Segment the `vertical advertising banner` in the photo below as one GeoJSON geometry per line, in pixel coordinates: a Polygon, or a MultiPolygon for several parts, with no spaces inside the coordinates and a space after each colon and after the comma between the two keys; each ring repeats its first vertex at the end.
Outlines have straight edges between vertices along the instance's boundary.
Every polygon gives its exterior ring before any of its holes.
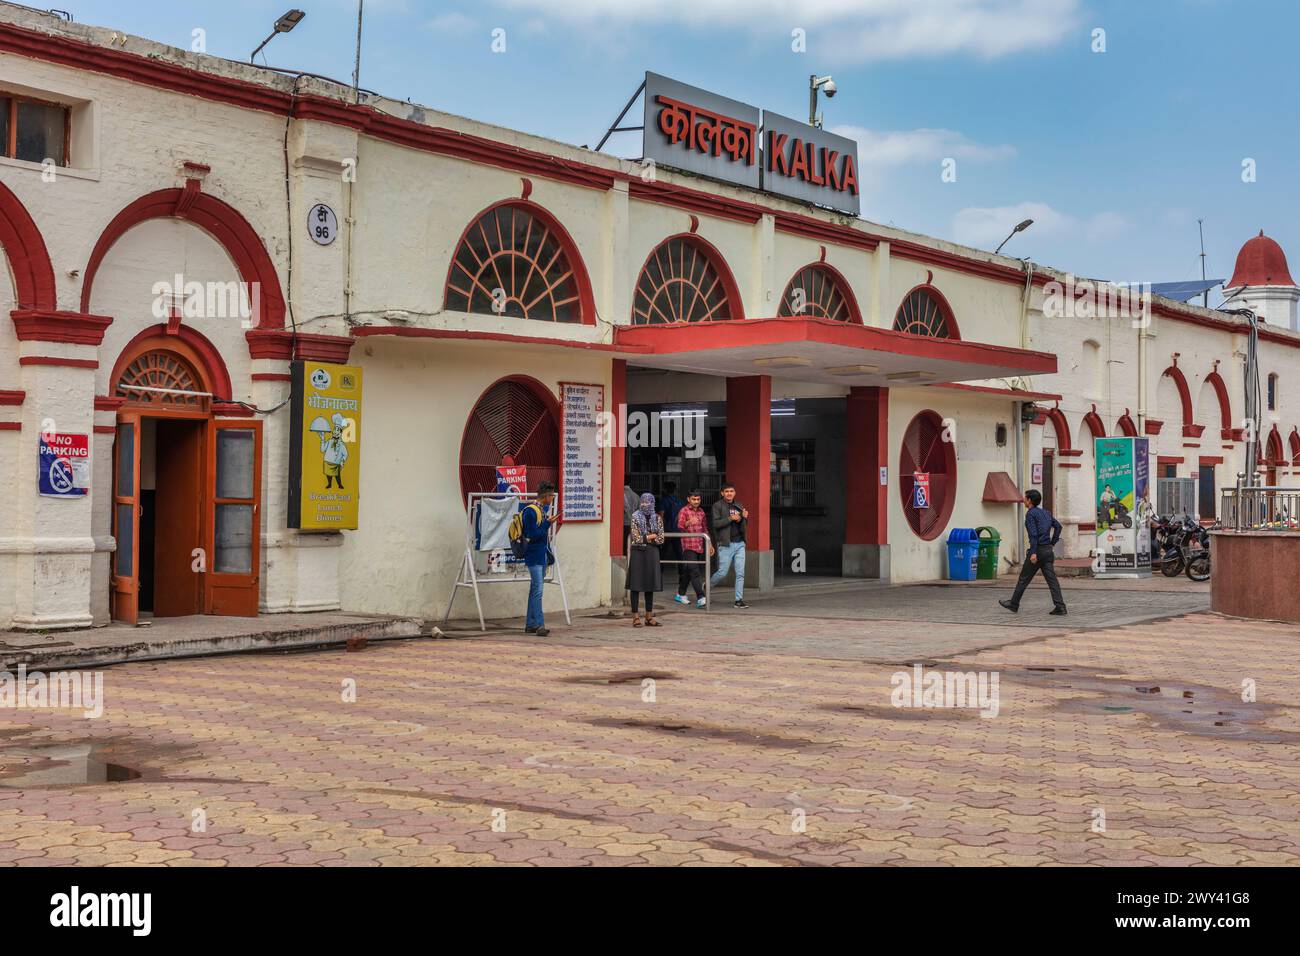
{"type": "Polygon", "coordinates": [[[1150,572],[1150,539],[1146,524],[1150,515],[1149,486],[1149,468],[1147,440],[1128,437],[1094,438],[1095,464],[1096,541],[1102,575],[1140,576],[1150,572]]]}
{"type": "Polygon", "coordinates": [[[362,370],[358,367],[307,361],[291,362],[292,389],[289,500],[289,527],[304,530],[334,531],[357,529],[358,519],[362,394],[362,370]]]}

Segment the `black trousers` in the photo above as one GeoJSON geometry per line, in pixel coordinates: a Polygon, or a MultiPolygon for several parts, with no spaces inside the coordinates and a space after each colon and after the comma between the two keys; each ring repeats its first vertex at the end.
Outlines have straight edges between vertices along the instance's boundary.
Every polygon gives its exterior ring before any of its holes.
{"type": "Polygon", "coordinates": [[[1023,594],[1037,572],[1041,570],[1049,588],[1055,608],[1066,608],[1054,566],[1054,552],[1050,546],[1040,546],[1037,551],[1038,561],[1034,562],[1026,558],[1024,563],[1011,601],[1012,605],[1018,608],[1023,594]]]}
{"type": "MultiPolygon", "coordinates": [[[[706,565],[702,564],[679,564],[678,594],[685,596],[689,586],[693,586],[697,599],[704,597],[704,588],[702,580],[702,575],[706,565]]],[[[685,561],[702,561],[703,555],[699,552],[683,550],[680,558],[685,561]]]]}

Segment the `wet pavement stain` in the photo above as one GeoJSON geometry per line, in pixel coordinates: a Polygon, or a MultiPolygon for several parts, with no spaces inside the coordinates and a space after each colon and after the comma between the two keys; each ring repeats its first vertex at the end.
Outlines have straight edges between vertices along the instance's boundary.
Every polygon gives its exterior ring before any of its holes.
{"type": "Polygon", "coordinates": [[[769,734],[757,733],[747,730],[704,725],[698,726],[682,723],[634,719],[598,718],[585,721],[593,726],[618,729],[625,728],[647,730],[679,736],[722,741],[776,749],[802,749],[812,747],[828,748],[835,745],[803,738],[795,738],[769,734]]]}
{"type": "Polygon", "coordinates": [[[597,685],[612,685],[634,683],[638,684],[645,680],[679,680],[678,675],[668,672],[643,670],[618,672],[602,675],[583,675],[559,679],[562,683],[597,685]]]}
{"type": "MultiPolygon", "coordinates": [[[[1059,681],[1054,674],[1022,668],[1021,676],[1031,684],[1053,690],[1076,690],[1090,695],[1060,700],[1055,704],[1060,711],[1097,716],[1143,714],[1163,729],[1213,738],[1238,739],[1252,742],[1300,745],[1300,733],[1271,729],[1262,724],[1293,709],[1282,705],[1242,702],[1240,696],[1218,687],[1179,681],[1176,685],[1135,680],[1112,671],[1073,672],[1059,681]]],[[[1015,689],[1004,672],[1001,693],[1004,699],[1014,694],[1015,689]]]]}

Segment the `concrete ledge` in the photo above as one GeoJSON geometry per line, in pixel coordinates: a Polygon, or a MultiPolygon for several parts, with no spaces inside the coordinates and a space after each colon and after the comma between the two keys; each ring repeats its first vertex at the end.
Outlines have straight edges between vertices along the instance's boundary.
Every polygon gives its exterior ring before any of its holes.
{"type": "Polygon", "coordinates": [[[131,661],[146,661],[276,649],[291,649],[343,643],[354,637],[378,640],[418,637],[421,632],[421,620],[329,613],[273,615],[256,618],[192,617],[159,620],[148,627],[111,626],[87,630],[44,635],[16,631],[0,632],[0,670],[12,670],[21,664],[33,671],[109,665],[131,661]]]}

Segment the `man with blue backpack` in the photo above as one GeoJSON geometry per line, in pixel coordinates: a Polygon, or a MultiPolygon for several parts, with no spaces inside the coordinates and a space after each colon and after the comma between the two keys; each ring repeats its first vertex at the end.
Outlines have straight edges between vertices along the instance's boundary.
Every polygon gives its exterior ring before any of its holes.
{"type": "Polygon", "coordinates": [[[555,498],[556,489],[553,483],[543,482],[539,487],[535,501],[524,506],[511,524],[510,535],[512,550],[516,558],[521,558],[529,571],[530,583],[525,628],[526,633],[546,637],[550,632],[544,625],[542,597],[546,569],[556,561],[550,549],[549,538],[552,523],[561,517],[558,511],[554,516],[548,513],[555,498]]]}

